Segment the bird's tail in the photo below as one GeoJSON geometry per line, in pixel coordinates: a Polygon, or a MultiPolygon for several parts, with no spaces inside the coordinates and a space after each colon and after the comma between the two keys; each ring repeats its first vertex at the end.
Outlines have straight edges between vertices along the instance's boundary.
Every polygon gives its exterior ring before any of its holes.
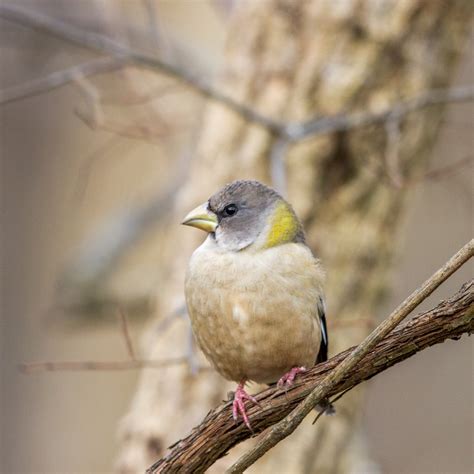
{"type": "Polygon", "coordinates": [[[329,399],[325,399],[316,405],[315,410],[318,412],[328,416],[332,416],[336,414],[336,410],[333,404],[331,403],[330,403],[329,399]]]}

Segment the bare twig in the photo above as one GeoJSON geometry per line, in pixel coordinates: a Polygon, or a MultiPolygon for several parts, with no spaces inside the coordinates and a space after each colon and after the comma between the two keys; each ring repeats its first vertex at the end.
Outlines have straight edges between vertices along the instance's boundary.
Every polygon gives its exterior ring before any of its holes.
{"type": "Polygon", "coordinates": [[[177,365],[186,364],[189,359],[185,356],[159,360],[139,360],[107,361],[60,361],[56,362],[52,361],[44,361],[29,363],[24,363],[19,365],[20,370],[24,373],[31,374],[46,372],[67,371],[117,371],[143,369],[145,368],[158,369],[177,365]]]}
{"type": "Polygon", "coordinates": [[[227,472],[234,474],[241,473],[274,446],[293,432],[306,416],[316,405],[327,397],[334,386],[341,382],[360,361],[386,336],[443,282],[474,255],[474,238],[461,249],[441,268],[427,280],[420,288],[416,290],[400,305],[333,371],[313,390],[299,406],[284,419],[278,423],[259,441],[257,445],[242,456],[227,472]]]}
{"type": "Polygon", "coordinates": [[[61,71],[54,72],[47,76],[11,87],[0,91],[0,104],[4,104],[44,93],[67,84],[74,80],[79,76],[85,77],[102,73],[109,72],[123,67],[124,62],[117,58],[111,58],[107,57],[97,59],[83,63],[61,71]]]}
{"type": "Polygon", "coordinates": [[[102,100],[103,104],[128,107],[126,106],[133,106],[143,104],[165,96],[183,92],[183,87],[178,83],[174,82],[167,84],[157,86],[148,91],[141,93],[135,92],[131,94],[116,96],[118,97],[103,97],[102,100]]]}
{"type": "Polygon", "coordinates": [[[127,350],[131,360],[137,360],[136,355],[130,333],[128,328],[128,324],[126,316],[124,312],[121,308],[118,308],[117,314],[119,319],[120,326],[127,350]]]}
{"type": "Polygon", "coordinates": [[[422,179],[437,180],[445,177],[451,174],[456,172],[466,166],[471,165],[474,161],[474,156],[468,156],[454,162],[454,163],[444,166],[436,168],[432,170],[426,172],[421,178],[422,179]]]}
{"type": "Polygon", "coordinates": [[[105,115],[101,103],[101,95],[97,87],[86,77],[78,72],[78,75],[73,79],[81,92],[91,112],[89,118],[90,122],[90,126],[94,129],[103,125],[105,120],[105,115]]]}
{"type": "Polygon", "coordinates": [[[391,105],[386,109],[379,112],[364,112],[340,115],[318,118],[302,123],[296,124],[290,124],[285,127],[286,136],[293,141],[297,141],[305,138],[309,136],[334,132],[339,131],[347,131],[353,129],[388,122],[395,114],[401,120],[411,113],[425,108],[448,103],[456,103],[474,101],[474,85],[454,87],[450,89],[435,89],[421,94],[416,97],[404,100],[391,105]]]}
{"type": "MultiPolygon", "coordinates": [[[[298,379],[292,387],[285,391],[272,387],[257,395],[258,402],[263,406],[263,410],[255,406],[250,407],[248,411],[254,432],[250,432],[242,423],[235,423],[232,418],[230,401],[211,411],[206,417],[188,436],[174,444],[165,456],[148,469],[148,474],[165,473],[192,472],[196,474],[203,473],[218,459],[226,454],[232,447],[272,426],[289,414],[313,391],[314,387],[319,387],[358,349],[350,348],[327,361],[314,367],[298,379]]],[[[426,348],[449,339],[458,339],[464,334],[474,332],[474,280],[462,286],[460,291],[448,300],[442,302],[435,308],[416,316],[401,327],[396,329],[374,347],[370,351],[346,376],[330,389],[326,396],[331,397],[344,392],[426,348]]],[[[427,289],[424,285],[420,290],[425,296],[427,289]]],[[[410,306],[414,305],[414,300],[410,298],[410,306]]]]}
{"type": "Polygon", "coordinates": [[[123,123],[120,121],[110,119],[101,113],[102,110],[97,101],[95,104],[91,103],[91,107],[87,110],[75,109],[75,113],[77,117],[93,130],[99,129],[113,134],[119,136],[131,139],[143,141],[154,144],[162,144],[165,138],[171,136],[173,132],[178,128],[171,126],[162,119],[159,114],[155,112],[154,119],[152,124],[146,123],[132,122],[131,124],[123,123]]]}

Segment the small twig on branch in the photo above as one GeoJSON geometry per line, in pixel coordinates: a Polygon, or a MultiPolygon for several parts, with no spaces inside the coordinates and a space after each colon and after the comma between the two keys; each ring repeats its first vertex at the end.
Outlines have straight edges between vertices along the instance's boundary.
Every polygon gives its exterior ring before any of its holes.
{"type": "Polygon", "coordinates": [[[127,350],[129,356],[131,360],[137,360],[136,355],[131,337],[129,330],[126,316],[124,312],[121,308],[118,308],[117,314],[118,316],[122,333],[127,350]]]}
{"type": "Polygon", "coordinates": [[[203,472],[238,443],[272,426],[270,430],[253,449],[230,468],[229,472],[242,472],[273,446],[291,433],[320,400],[337,394],[356,385],[427,347],[444,341],[449,338],[458,339],[463,333],[471,333],[474,329],[473,291],[474,281],[464,285],[461,291],[448,301],[443,302],[434,309],[414,318],[401,328],[389,334],[391,330],[444,281],[474,254],[474,239],[464,247],[405,301],[358,347],[350,349],[315,367],[301,378],[294,386],[284,393],[274,388],[268,389],[256,397],[264,409],[251,406],[249,411],[254,433],[249,432],[242,423],[235,424],[232,420],[230,402],[210,412],[199,426],[194,429],[189,436],[178,442],[168,454],[149,468],[148,473],[203,472]]]}
{"type": "Polygon", "coordinates": [[[74,79],[75,84],[76,84],[81,92],[90,111],[90,115],[89,119],[91,128],[95,129],[104,125],[105,119],[105,114],[102,107],[101,100],[101,95],[97,87],[86,77],[79,73],[74,79]]]}
{"type": "Polygon", "coordinates": [[[293,142],[301,140],[309,136],[347,130],[385,122],[390,119],[396,109],[401,119],[411,112],[444,103],[465,102],[474,100],[474,86],[467,86],[429,91],[414,98],[392,105],[386,110],[378,112],[364,112],[324,117],[319,117],[300,123],[283,123],[265,116],[246,105],[217,90],[197,75],[154,57],[137,52],[103,35],[85,30],[78,27],[16,5],[0,5],[0,17],[5,19],[46,33],[75,44],[102,52],[136,65],[159,71],[185,84],[198,93],[207,98],[217,101],[228,107],[249,121],[263,126],[276,136],[293,142]]]}
{"type": "Polygon", "coordinates": [[[139,105],[174,94],[183,93],[183,85],[172,81],[172,83],[161,85],[154,87],[150,90],[143,92],[138,92],[134,91],[133,93],[121,94],[114,97],[103,97],[101,102],[105,105],[120,106],[126,107],[139,105]]]}
{"type": "Polygon", "coordinates": [[[97,59],[74,66],[70,68],[52,73],[50,75],[11,87],[0,91],[0,104],[4,104],[44,93],[67,84],[73,81],[79,76],[86,77],[100,73],[111,72],[124,66],[124,62],[117,58],[111,58],[107,57],[97,59]]]}
{"type": "Polygon", "coordinates": [[[474,238],[461,249],[441,268],[427,280],[423,284],[420,288],[416,290],[386,319],[333,371],[307,396],[303,402],[286,417],[278,423],[259,441],[257,445],[242,456],[227,472],[234,474],[241,473],[274,446],[292,433],[314,407],[328,396],[335,385],[341,382],[368,353],[381,341],[404,319],[443,282],[474,255],[474,238]]]}
{"type": "Polygon", "coordinates": [[[422,179],[437,180],[445,177],[451,174],[456,172],[466,166],[471,165],[474,161],[474,156],[468,156],[458,160],[451,164],[433,169],[433,170],[428,171],[420,178],[422,179]]]}
{"type": "Polygon", "coordinates": [[[172,135],[177,128],[169,125],[155,112],[153,124],[145,123],[141,123],[134,121],[131,123],[125,123],[107,118],[106,116],[99,113],[101,109],[98,105],[94,105],[87,110],[75,109],[75,115],[92,130],[99,129],[113,134],[119,136],[131,139],[143,141],[154,144],[163,144],[163,139],[172,135]]]}

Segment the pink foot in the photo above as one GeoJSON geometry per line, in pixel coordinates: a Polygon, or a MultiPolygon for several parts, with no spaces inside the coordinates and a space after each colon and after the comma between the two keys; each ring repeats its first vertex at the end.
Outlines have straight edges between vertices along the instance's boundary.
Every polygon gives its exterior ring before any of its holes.
{"type": "Polygon", "coordinates": [[[290,387],[293,383],[297,374],[306,372],[308,370],[304,367],[295,367],[281,377],[276,385],[280,388],[286,387],[290,387]]]}
{"type": "Polygon", "coordinates": [[[246,411],[245,406],[245,400],[250,401],[259,406],[260,406],[259,402],[252,396],[247,393],[244,388],[245,380],[242,380],[238,385],[234,395],[233,406],[232,411],[234,420],[237,421],[239,417],[239,413],[241,415],[245,424],[249,429],[249,430],[253,431],[250,424],[246,411]]]}

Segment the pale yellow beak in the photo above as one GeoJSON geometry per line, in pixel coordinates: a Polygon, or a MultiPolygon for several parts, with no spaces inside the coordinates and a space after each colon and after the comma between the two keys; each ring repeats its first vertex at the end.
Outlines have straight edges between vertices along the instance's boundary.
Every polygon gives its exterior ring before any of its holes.
{"type": "Polygon", "coordinates": [[[189,214],[188,213],[182,222],[183,226],[184,225],[192,226],[207,232],[214,232],[218,225],[217,215],[207,209],[207,203],[205,203],[192,210],[189,214]]]}

